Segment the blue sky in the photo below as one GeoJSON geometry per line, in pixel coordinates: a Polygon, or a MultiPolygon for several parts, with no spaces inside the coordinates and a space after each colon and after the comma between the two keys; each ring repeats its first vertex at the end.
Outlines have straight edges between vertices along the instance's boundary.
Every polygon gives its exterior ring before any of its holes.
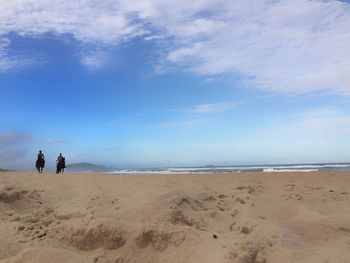
{"type": "Polygon", "coordinates": [[[51,167],[60,152],[64,153],[68,162],[90,162],[119,167],[136,167],[285,163],[328,162],[345,162],[350,160],[350,5],[348,1],[267,1],[227,1],[215,0],[179,1],[175,3],[153,0],[141,1],[67,1],[22,0],[14,2],[0,1],[0,167],[23,169],[31,169],[38,150],[43,150],[51,167]]]}

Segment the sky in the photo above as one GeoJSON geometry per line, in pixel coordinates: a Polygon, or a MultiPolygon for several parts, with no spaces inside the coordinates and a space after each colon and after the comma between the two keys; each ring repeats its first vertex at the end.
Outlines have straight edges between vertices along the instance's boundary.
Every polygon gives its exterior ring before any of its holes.
{"type": "Polygon", "coordinates": [[[42,149],[46,157],[48,167],[53,167],[58,154],[63,153],[67,163],[88,162],[121,168],[130,167],[149,167],[212,165],[350,162],[350,1],[328,0],[253,0],[239,1],[216,0],[172,1],[150,0],[141,1],[131,0],[20,0],[14,1],[0,0],[0,168],[33,169],[37,152],[42,149]]]}

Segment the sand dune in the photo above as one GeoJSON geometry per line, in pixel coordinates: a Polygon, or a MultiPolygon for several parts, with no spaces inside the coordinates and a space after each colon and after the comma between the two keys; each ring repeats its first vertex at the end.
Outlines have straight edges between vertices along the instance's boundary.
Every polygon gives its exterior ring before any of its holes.
{"type": "Polygon", "coordinates": [[[223,174],[118,176],[98,174],[66,174],[59,176],[53,174],[17,173],[0,173],[0,262],[8,263],[21,262],[85,262],[124,263],[130,262],[157,263],[191,262],[274,263],[286,262],[333,263],[350,262],[350,174],[333,172],[273,174],[264,173],[223,174]]]}

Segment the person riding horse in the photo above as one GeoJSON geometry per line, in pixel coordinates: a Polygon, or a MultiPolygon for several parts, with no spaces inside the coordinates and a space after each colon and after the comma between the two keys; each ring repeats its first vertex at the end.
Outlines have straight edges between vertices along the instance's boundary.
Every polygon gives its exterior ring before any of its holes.
{"type": "Polygon", "coordinates": [[[39,173],[39,174],[43,172],[43,169],[45,165],[45,157],[41,150],[40,150],[38,154],[36,163],[36,167],[39,173]]]}
{"type": "Polygon", "coordinates": [[[61,155],[63,154],[61,152],[56,161],[56,173],[59,174],[57,173],[62,173],[64,172],[64,168],[66,168],[65,162],[65,158],[61,155]]]}

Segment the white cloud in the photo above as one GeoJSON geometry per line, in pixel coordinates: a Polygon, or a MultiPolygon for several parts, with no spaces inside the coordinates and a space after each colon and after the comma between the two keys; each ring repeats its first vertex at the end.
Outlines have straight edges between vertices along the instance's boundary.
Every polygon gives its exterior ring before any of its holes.
{"type": "MultiPolygon", "coordinates": [[[[58,35],[68,35],[81,42],[83,48],[89,49],[89,45],[115,46],[137,36],[144,36],[145,40],[158,42],[160,49],[160,63],[156,67],[158,72],[165,72],[169,70],[184,70],[210,78],[223,75],[229,78],[239,76],[246,80],[247,85],[266,90],[297,94],[318,91],[327,91],[350,94],[350,48],[350,4],[335,0],[324,1],[292,0],[252,0],[242,1],[202,0],[188,1],[184,0],[172,1],[152,0],[138,1],[106,0],[98,2],[91,0],[72,1],[60,0],[24,0],[10,1],[0,0],[0,38],[10,33],[14,33],[24,36],[38,37],[48,32],[58,35]]],[[[9,44],[0,44],[0,70],[4,71],[16,64],[16,59],[8,56],[9,44]]],[[[93,68],[101,66],[104,60],[99,56],[88,53],[81,59],[82,63],[93,68]]]]}
{"type": "MultiPolygon", "coordinates": [[[[121,42],[144,33],[139,24],[132,23],[128,14],[121,13],[118,9],[116,1],[103,1],[102,3],[90,0],[73,1],[59,0],[28,0],[8,1],[0,0],[0,37],[13,33],[17,34],[24,37],[41,37],[43,34],[50,33],[60,36],[69,36],[80,42],[83,50],[82,63],[89,67],[94,68],[102,64],[102,60],[98,60],[96,55],[89,54],[91,48],[93,50],[96,45],[101,45],[105,47],[109,45],[117,45],[121,42]]],[[[16,59],[11,59],[6,51],[6,46],[0,44],[0,71],[6,71],[11,66],[16,63],[16,59]]]]}
{"type": "MultiPolygon", "coordinates": [[[[176,34],[176,37],[182,40],[183,46],[171,49],[164,61],[164,68],[170,63],[181,66],[197,74],[208,76],[224,74],[231,76],[246,76],[248,84],[265,90],[286,92],[295,94],[323,90],[350,93],[350,77],[348,73],[350,69],[350,50],[347,46],[350,41],[350,5],[341,3],[337,1],[294,1],[230,1],[224,12],[220,12],[219,16],[207,19],[214,19],[222,25],[214,30],[209,29],[200,40],[196,34],[192,36],[176,34]]],[[[178,32],[186,31],[187,26],[183,23],[183,29],[178,32]]]]}
{"type": "Polygon", "coordinates": [[[94,42],[98,42],[114,44],[122,39],[137,35],[139,32],[136,24],[131,24],[123,13],[118,12],[116,1],[105,1],[101,3],[89,0],[76,1],[56,0],[21,0],[17,1],[1,1],[0,4],[1,9],[0,16],[3,25],[0,32],[2,35],[7,33],[14,32],[23,36],[38,36],[45,33],[50,32],[58,34],[70,34],[76,39],[85,43],[94,42]]]}

